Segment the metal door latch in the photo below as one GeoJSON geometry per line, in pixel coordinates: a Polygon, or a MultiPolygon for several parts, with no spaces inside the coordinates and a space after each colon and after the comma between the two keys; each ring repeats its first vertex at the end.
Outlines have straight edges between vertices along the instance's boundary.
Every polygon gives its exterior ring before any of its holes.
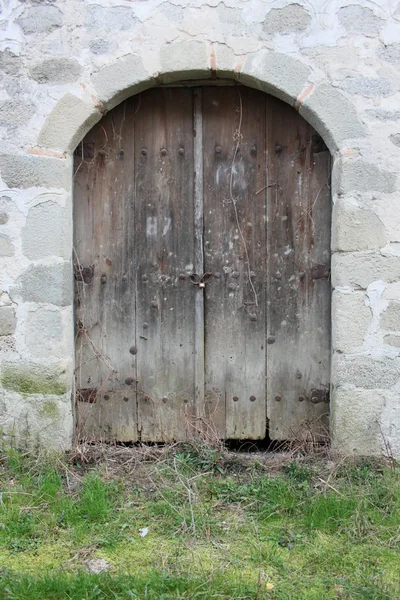
{"type": "Polygon", "coordinates": [[[202,274],[204,275],[199,275],[195,273],[191,274],[190,277],[191,282],[195,285],[199,286],[199,288],[205,288],[206,284],[206,282],[212,275],[213,274],[209,272],[207,273],[202,274]]]}

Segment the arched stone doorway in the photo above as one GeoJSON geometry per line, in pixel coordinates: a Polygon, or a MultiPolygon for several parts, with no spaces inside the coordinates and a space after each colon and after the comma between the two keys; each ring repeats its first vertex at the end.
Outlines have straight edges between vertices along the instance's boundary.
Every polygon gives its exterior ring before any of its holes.
{"type": "Polygon", "coordinates": [[[218,86],[210,85],[155,88],[127,100],[102,119],[77,147],[75,154],[74,256],[76,285],[77,399],[80,434],[96,439],[162,441],[187,438],[200,427],[221,438],[264,438],[268,421],[271,439],[286,439],[319,435],[327,431],[330,376],[330,154],[321,137],[288,104],[244,86],[218,86]]]}

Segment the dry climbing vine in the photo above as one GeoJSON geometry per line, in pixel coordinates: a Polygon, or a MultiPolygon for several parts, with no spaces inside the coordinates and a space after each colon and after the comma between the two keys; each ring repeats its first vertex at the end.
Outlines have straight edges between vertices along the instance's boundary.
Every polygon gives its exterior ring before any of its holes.
{"type": "Polygon", "coordinates": [[[251,275],[252,269],[251,271],[250,261],[247,244],[240,224],[237,206],[238,197],[233,196],[233,179],[235,162],[241,141],[243,137],[241,132],[243,116],[243,105],[240,90],[238,90],[239,102],[239,107],[237,111],[239,114],[239,123],[237,128],[234,133],[233,138],[236,143],[233,154],[230,174],[229,193],[230,203],[233,205],[237,227],[242,241],[245,253],[247,266],[248,278],[249,283],[254,296],[254,302],[255,306],[258,306],[258,302],[257,293],[254,286],[251,275]]]}

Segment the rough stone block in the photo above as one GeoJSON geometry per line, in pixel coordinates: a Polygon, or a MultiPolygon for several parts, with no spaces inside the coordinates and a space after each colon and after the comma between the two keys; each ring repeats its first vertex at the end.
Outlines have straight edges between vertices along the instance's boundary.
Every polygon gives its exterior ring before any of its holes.
{"type": "Polygon", "coordinates": [[[340,158],[334,162],[333,169],[332,183],[334,192],[340,195],[353,192],[376,192],[391,193],[396,190],[397,177],[395,173],[381,170],[376,166],[359,159],[352,159],[340,158]]]}
{"type": "Polygon", "coordinates": [[[375,456],[380,456],[382,452],[381,419],[382,412],[385,402],[385,397],[381,390],[342,388],[333,390],[331,402],[331,415],[330,424],[333,449],[342,454],[375,456]]]}
{"type": "Polygon", "coordinates": [[[11,188],[28,188],[32,187],[63,188],[67,190],[71,188],[72,176],[67,160],[59,159],[38,157],[22,155],[18,155],[0,154],[0,173],[1,177],[7,186],[11,188]]]}
{"type": "Polygon", "coordinates": [[[50,265],[44,265],[30,266],[18,279],[10,292],[10,296],[13,301],[21,299],[27,302],[33,302],[54,304],[60,306],[66,306],[71,304],[73,284],[72,279],[72,268],[70,262],[50,265]]]}
{"type": "Polygon", "coordinates": [[[384,45],[379,48],[377,54],[380,59],[393,64],[398,65],[400,64],[400,43],[391,43],[393,44],[384,45]]]}
{"type": "Polygon", "coordinates": [[[47,84],[54,85],[71,83],[77,80],[81,72],[81,67],[76,60],[60,57],[62,58],[53,58],[42,61],[31,66],[29,70],[31,78],[41,84],[47,84]]]}
{"type": "Polygon", "coordinates": [[[16,320],[15,311],[13,307],[9,306],[0,306],[0,336],[10,335],[14,333],[16,326],[16,320]]]}
{"type": "Polygon", "coordinates": [[[346,30],[351,33],[359,33],[368,36],[376,36],[384,25],[384,20],[375,14],[372,9],[354,4],[340,8],[337,14],[338,14],[339,21],[346,30]]]}
{"type": "Polygon", "coordinates": [[[333,383],[336,388],[351,385],[358,388],[371,389],[389,389],[395,386],[400,380],[400,357],[386,357],[377,358],[367,355],[348,355],[335,353],[333,356],[332,365],[333,383]]]}
{"type": "Polygon", "coordinates": [[[66,393],[68,389],[65,375],[65,370],[56,366],[45,366],[33,363],[18,364],[12,363],[3,363],[0,376],[0,383],[4,389],[23,395],[61,396],[66,393]]]}
{"type": "Polygon", "coordinates": [[[86,16],[85,23],[88,30],[93,30],[97,32],[100,30],[107,32],[112,31],[112,32],[128,30],[132,27],[137,20],[134,16],[132,8],[121,6],[102,6],[99,4],[88,4],[86,11],[86,16]]]}
{"type": "Polygon", "coordinates": [[[360,208],[348,202],[340,197],[336,202],[333,209],[332,244],[332,251],[357,251],[379,249],[385,246],[388,241],[384,226],[377,214],[370,210],[360,208]]]}
{"type": "Polygon", "coordinates": [[[400,110],[376,109],[366,109],[365,114],[369,117],[377,121],[388,122],[396,121],[400,120],[400,110]]]}
{"type": "Polygon", "coordinates": [[[389,136],[389,139],[395,146],[400,147],[400,134],[398,133],[397,133],[389,136]]]}
{"type": "Polygon", "coordinates": [[[117,60],[112,64],[103,68],[93,76],[93,84],[95,88],[97,96],[107,109],[111,109],[127,98],[151,86],[151,78],[144,68],[141,58],[135,55],[128,55],[117,60]]]}
{"type": "Polygon", "coordinates": [[[362,346],[372,318],[372,313],[370,308],[365,305],[365,296],[363,292],[344,293],[334,290],[332,298],[332,344],[333,350],[340,352],[353,352],[358,348],[362,346]]]}
{"type": "Polygon", "coordinates": [[[309,67],[294,58],[278,53],[271,52],[265,50],[249,55],[245,62],[240,75],[240,81],[245,84],[272,94],[294,106],[297,98],[304,88],[306,84],[310,71],[309,67]]]}
{"type": "Polygon", "coordinates": [[[390,335],[385,335],[383,339],[384,344],[391,345],[389,346],[400,348],[400,335],[396,335],[388,334],[390,335]]]}
{"type": "Polygon", "coordinates": [[[2,404],[0,414],[3,436],[3,440],[11,440],[13,445],[22,446],[26,449],[31,447],[37,449],[38,444],[43,448],[48,448],[51,452],[57,449],[64,451],[71,447],[74,429],[71,398],[71,393],[67,392],[63,395],[45,395],[37,394],[33,395],[21,394],[7,390],[4,395],[5,399],[2,404]]]}
{"type": "Polygon", "coordinates": [[[332,257],[332,281],[333,287],[346,286],[357,288],[365,289],[372,283],[382,279],[385,283],[395,282],[400,279],[400,257],[394,256],[384,256],[380,254],[372,252],[359,252],[357,253],[334,253],[332,257]]]}
{"type": "Polygon", "coordinates": [[[400,202],[398,193],[389,195],[378,198],[376,198],[374,202],[374,207],[380,219],[383,223],[387,232],[387,237],[390,242],[400,242],[400,213],[399,206],[400,202]]]}
{"type": "Polygon", "coordinates": [[[20,57],[16,55],[8,49],[4,49],[6,50],[0,51],[0,71],[6,74],[10,75],[14,75],[18,73],[22,65],[22,61],[20,57]]]}
{"type": "Polygon", "coordinates": [[[107,40],[95,38],[89,42],[89,47],[91,51],[92,52],[97,55],[103,55],[108,53],[110,48],[110,44],[107,40]]]}
{"type": "Polygon", "coordinates": [[[216,71],[218,77],[224,78],[225,77],[231,78],[235,68],[238,59],[231,48],[230,48],[224,44],[213,44],[213,55],[211,58],[211,69],[216,71]]]}
{"type": "Polygon", "coordinates": [[[14,247],[9,237],[4,235],[0,235],[0,257],[6,257],[13,256],[15,252],[15,251],[14,247]]]}
{"type": "Polygon", "coordinates": [[[381,320],[380,322],[382,329],[389,331],[396,332],[400,332],[400,302],[391,301],[388,306],[381,316],[381,320]]]}
{"type": "Polygon", "coordinates": [[[299,112],[320,134],[331,151],[333,152],[339,149],[346,140],[362,138],[366,136],[366,131],[359,119],[355,107],[349,102],[345,96],[329,84],[322,84],[317,87],[305,98],[300,107],[299,112]]]}
{"type": "Polygon", "coordinates": [[[398,391],[391,392],[385,392],[385,403],[383,408],[381,417],[382,429],[381,433],[382,445],[382,452],[386,455],[392,455],[395,459],[400,459],[400,438],[399,434],[400,428],[400,404],[398,391]]]}
{"type": "Polygon", "coordinates": [[[32,358],[45,358],[49,356],[53,358],[58,355],[58,351],[62,342],[62,322],[60,310],[51,310],[43,308],[39,308],[38,310],[28,313],[25,332],[25,340],[26,348],[32,358]]]}
{"type": "Polygon", "coordinates": [[[60,9],[55,6],[49,5],[41,5],[39,6],[35,6],[27,7],[23,10],[22,14],[16,21],[21,27],[25,34],[34,34],[49,33],[63,24],[63,15],[60,9]]]}
{"type": "Polygon", "coordinates": [[[74,149],[84,136],[101,118],[101,114],[92,106],[90,106],[72,94],[68,93],[61,98],[47,118],[40,132],[38,139],[38,144],[50,148],[59,149],[63,151],[69,151],[74,149]]]}
{"type": "Polygon", "coordinates": [[[32,260],[55,256],[68,259],[71,255],[72,251],[72,233],[71,226],[68,222],[68,214],[65,208],[54,202],[48,201],[37,205],[30,209],[27,217],[26,224],[22,232],[22,249],[25,256],[32,260]]]}
{"type": "Polygon", "coordinates": [[[285,34],[291,32],[301,32],[308,28],[311,23],[311,17],[308,11],[304,7],[296,3],[294,3],[282,8],[272,8],[267,14],[263,24],[263,30],[266,35],[285,34]]]}
{"type": "Polygon", "coordinates": [[[196,79],[209,78],[211,73],[211,68],[207,51],[207,47],[204,42],[188,40],[190,41],[178,42],[166,46],[161,49],[160,58],[161,69],[160,72],[160,80],[164,83],[168,83],[184,79],[196,79]]]}
{"type": "Polygon", "coordinates": [[[36,107],[32,102],[19,100],[16,99],[11,101],[5,101],[0,104],[0,126],[9,126],[18,127],[27,123],[36,113],[36,107]]]}
{"type": "Polygon", "coordinates": [[[394,93],[391,83],[387,78],[379,77],[381,78],[363,77],[347,77],[340,84],[341,89],[353,95],[360,95],[366,98],[385,97],[394,93]]]}

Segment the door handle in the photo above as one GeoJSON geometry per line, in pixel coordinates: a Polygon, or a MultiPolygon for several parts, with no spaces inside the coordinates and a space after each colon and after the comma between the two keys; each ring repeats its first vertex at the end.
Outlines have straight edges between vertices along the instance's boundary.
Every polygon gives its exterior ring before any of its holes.
{"type": "Polygon", "coordinates": [[[212,275],[212,273],[208,272],[201,275],[194,273],[190,275],[190,279],[192,283],[193,284],[199,286],[199,288],[205,288],[206,282],[212,275]]]}

